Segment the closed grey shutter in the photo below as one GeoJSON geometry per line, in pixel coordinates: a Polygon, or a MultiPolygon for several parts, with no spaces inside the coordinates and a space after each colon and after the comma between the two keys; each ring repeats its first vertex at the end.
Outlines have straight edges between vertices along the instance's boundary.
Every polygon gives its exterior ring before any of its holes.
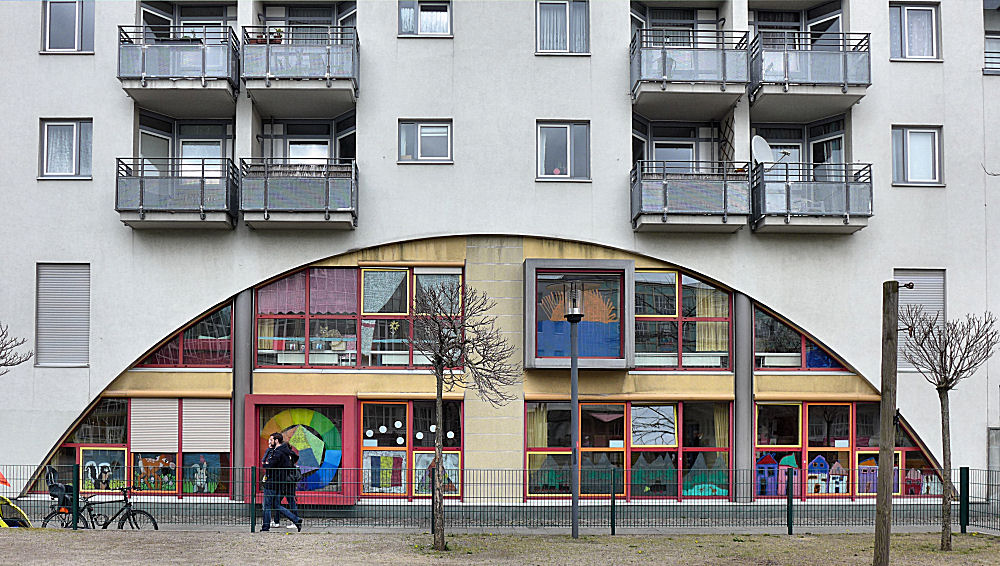
{"type": "Polygon", "coordinates": [[[176,453],[178,449],[178,433],[179,427],[178,398],[132,398],[131,403],[130,423],[131,435],[130,447],[132,452],[169,452],[176,453]]]}
{"type": "Polygon", "coordinates": [[[182,399],[182,439],[184,452],[229,452],[231,435],[230,408],[230,399],[182,399]]]}
{"type": "Polygon", "coordinates": [[[82,366],[89,364],[90,314],[90,264],[48,264],[38,263],[36,269],[36,339],[35,356],[37,365],[56,366],[82,366]]]}
{"type": "MultiPolygon", "coordinates": [[[[914,283],[914,289],[909,289],[901,287],[899,291],[899,307],[900,311],[911,305],[918,305],[923,307],[923,311],[929,315],[939,314],[939,323],[943,325],[946,319],[945,300],[945,270],[909,269],[896,269],[893,276],[901,285],[910,282],[914,283]]],[[[901,332],[898,341],[900,349],[900,354],[897,359],[898,369],[913,369],[912,365],[906,362],[901,355],[902,347],[907,337],[905,332],[901,332]]]]}

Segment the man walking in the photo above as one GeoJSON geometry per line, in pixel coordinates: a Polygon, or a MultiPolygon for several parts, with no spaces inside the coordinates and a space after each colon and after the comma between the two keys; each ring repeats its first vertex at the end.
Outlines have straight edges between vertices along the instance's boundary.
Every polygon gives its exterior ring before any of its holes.
{"type": "Polygon", "coordinates": [[[288,489],[287,482],[289,471],[293,465],[291,455],[291,449],[284,443],[282,434],[277,432],[270,435],[268,442],[269,447],[262,460],[265,475],[262,481],[263,493],[263,524],[260,531],[265,532],[270,530],[272,512],[280,513],[290,520],[300,532],[302,528],[302,520],[293,512],[281,505],[281,499],[288,489]]]}

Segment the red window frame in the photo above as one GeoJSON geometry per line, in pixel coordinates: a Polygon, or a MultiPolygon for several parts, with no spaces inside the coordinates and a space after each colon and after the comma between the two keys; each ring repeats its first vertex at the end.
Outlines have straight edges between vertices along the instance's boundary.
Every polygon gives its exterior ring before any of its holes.
{"type": "MultiPolygon", "coordinates": [[[[588,404],[609,405],[624,405],[626,424],[624,449],[616,448],[581,448],[581,457],[584,452],[623,451],[625,460],[623,471],[625,478],[623,483],[625,501],[650,499],[681,501],[687,499],[731,499],[735,496],[731,457],[733,433],[733,400],[661,401],[629,401],[609,400],[591,401],[580,401],[581,407],[588,404]],[[728,445],[724,447],[685,447],[683,412],[685,403],[691,404],[700,403],[725,403],[728,407],[728,445]],[[676,455],[677,493],[666,495],[633,495],[631,487],[632,457],[636,453],[663,453],[676,455]],[[728,495],[716,496],[683,495],[683,483],[684,479],[683,460],[684,454],[715,453],[726,455],[727,470],[728,495]],[[632,446],[632,409],[634,405],[644,406],[651,405],[673,405],[675,409],[675,445],[670,447],[632,446]]],[[[529,465],[530,454],[571,454],[572,447],[528,447],[528,403],[560,403],[569,405],[569,400],[525,400],[524,417],[524,460],[523,499],[566,499],[571,494],[543,494],[529,493],[530,472],[529,465]]],[[[610,495],[586,495],[589,498],[610,498],[610,495]]]]}
{"type": "Polygon", "coordinates": [[[535,311],[535,328],[531,331],[535,332],[534,349],[533,356],[538,359],[569,359],[571,356],[538,356],[538,315],[539,303],[538,296],[539,276],[543,274],[578,274],[611,275],[619,277],[619,305],[618,309],[619,327],[619,355],[614,357],[598,356],[580,356],[581,359],[621,360],[625,358],[625,319],[624,315],[625,297],[625,274],[624,270],[604,269],[576,269],[542,268],[535,270],[534,293],[532,299],[535,311]]]}
{"type": "Polygon", "coordinates": [[[732,371],[733,365],[733,326],[732,322],[733,310],[733,295],[731,291],[719,285],[712,283],[680,270],[672,269],[637,269],[635,273],[672,272],[676,274],[674,291],[675,297],[675,315],[635,315],[633,325],[644,322],[676,322],[677,336],[677,366],[636,366],[636,371],[659,371],[668,370],[691,371],[732,371]],[[725,322],[727,326],[727,365],[718,367],[704,366],[685,366],[683,361],[684,355],[684,341],[683,332],[685,323],[696,323],[699,322],[725,322]],[[683,301],[683,277],[688,277],[711,286],[727,294],[727,317],[708,317],[684,316],[683,301]]]}
{"type": "Polygon", "coordinates": [[[753,316],[754,371],[761,371],[768,372],[775,371],[779,372],[786,371],[846,371],[847,367],[838,356],[814,340],[807,337],[805,333],[799,330],[791,323],[759,304],[754,303],[753,316]],[[799,366],[784,366],[774,367],[758,365],[757,360],[757,328],[756,324],[758,310],[767,314],[799,335],[800,343],[799,351],[800,359],[799,366]],[[835,362],[839,363],[839,367],[809,367],[807,359],[807,346],[810,342],[825,353],[835,362]]]}
{"type": "Polygon", "coordinates": [[[207,313],[184,326],[158,345],[144,356],[134,367],[139,369],[154,368],[231,368],[233,356],[233,335],[234,317],[233,302],[227,302],[212,309],[207,313]],[[230,331],[228,339],[229,364],[184,364],[184,340],[184,333],[189,329],[222,310],[230,306],[230,331]],[[178,364],[160,364],[146,363],[154,354],[173,340],[178,340],[178,364]]]}
{"type": "MultiPolygon", "coordinates": [[[[334,267],[310,266],[297,270],[258,286],[254,290],[255,305],[254,326],[257,345],[254,349],[254,367],[264,369],[288,369],[293,368],[326,369],[425,369],[431,366],[414,363],[414,349],[412,345],[414,320],[416,316],[414,302],[416,279],[419,275],[412,266],[334,267]],[[311,271],[327,269],[352,270],[355,274],[357,303],[353,315],[315,315],[310,312],[311,271]],[[263,319],[287,319],[304,320],[303,364],[264,365],[259,362],[259,322],[263,319]],[[356,344],[355,361],[353,365],[310,364],[309,359],[311,348],[311,320],[336,320],[355,320],[356,344]],[[392,320],[405,321],[407,325],[407,364],[379,365],[363,364],[363,356],[361,352],[361,330],[364,323],[381,320],[392,320]],[[405,271],[407,288],[407,314],[364,314],[363,309],[363,275],[365,270],[372,271],[405,271]],[[261,289],[286,277],[291,277],[304,272],[305,288],[303,314],[259,314],[259,293],[261,289]]],[[[464,270],[456,274],[464,284],[464,270]]],[[[462,307],[464,317],[464,297],[462,307]]]]}

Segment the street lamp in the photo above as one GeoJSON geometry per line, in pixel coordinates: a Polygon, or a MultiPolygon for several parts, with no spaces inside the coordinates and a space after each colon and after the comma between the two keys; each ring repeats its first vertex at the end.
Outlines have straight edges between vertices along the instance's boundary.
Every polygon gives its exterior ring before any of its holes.
{"type": "Polygon", "coordinates": [[[579,535],[579,495],[580,491],[579,480],[580,465],[579,454],[579,428],[580,422],[578,396],[578,323],[584,318],[583,295],[582,283],[578,281],[570,281],[568,287],[565,298],[566,310],[565,317],[570,324],[571,388],[571,485],[572,501],[571,506],[572,528],[572,538],[577,539],[579,535]]]}

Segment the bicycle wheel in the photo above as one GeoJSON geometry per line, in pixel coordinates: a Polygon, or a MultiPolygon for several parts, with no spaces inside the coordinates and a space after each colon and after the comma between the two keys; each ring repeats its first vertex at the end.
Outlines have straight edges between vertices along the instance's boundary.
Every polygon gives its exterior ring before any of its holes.
{"type": "MultiPolygon", "coordinates": [[[[63,512],[59,510],[53,510],[43,519],[42,528],[66,528],[71,529],[73,525],[72,520],[72,514],[69,512],[63,512]]],[[[89,528],[86,518],[82,513],[78,519],[78,528],[89,528]]]]}
{"type": "Polygon", "coordinates": [[[126,512],[118,522],[118,529],[124,529],[127,525],[129,529],[137,530],[158,530],[157,524],[152,515],[145,511],[139,510],[131,510],[126,512]]]}

